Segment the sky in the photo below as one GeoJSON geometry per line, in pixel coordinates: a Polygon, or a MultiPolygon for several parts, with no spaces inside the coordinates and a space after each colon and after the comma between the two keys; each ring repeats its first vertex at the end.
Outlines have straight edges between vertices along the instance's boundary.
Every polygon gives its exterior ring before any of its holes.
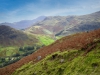
{"type": "Polygon", "coordinates": [[[89,14],[95,12],[100,11],[100,0],[0,0],[0,23],[5,22],[10,22],[10,23],[19,21],[24,20],[31,20],[36,18],[40,16],[61,16],[76,15],[82,15],[89,14]]]}

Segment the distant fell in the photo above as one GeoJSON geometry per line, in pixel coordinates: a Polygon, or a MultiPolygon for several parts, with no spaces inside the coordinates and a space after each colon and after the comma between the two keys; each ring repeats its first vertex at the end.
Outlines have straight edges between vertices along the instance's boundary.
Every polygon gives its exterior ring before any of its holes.
{"type": "Polygon", "coordinates": [[[11,23],[5,22],[6,23],[1,23],[0,25],[6,25],[16,29],[20,29],[18,30],[23,29],[24,29],[29,27],[33,25],[33,24],[41,21],[45,19],[45,16],[41,16],[37,18],[32,20],[22,20],[18,22],[11,23]]]}
{"type": "Polygon", "coordinates": [[[97,12],[85,15],[77,16],[49,16],[47,17],[42,21],[35,24],[32,24],[34,25],[26,29],[26,31],[34,34],[36,31],[38,34],[38,31],[36,27],[42,27],[38,30],[40,30],[44,33],[41,33],[45,35],[47,34],[46,31],[47,31],[53,35],[60,36],[64,36],[72,34],[79,32],[89,31],[94,30],[100,28],[100,11],[97,12]]]}

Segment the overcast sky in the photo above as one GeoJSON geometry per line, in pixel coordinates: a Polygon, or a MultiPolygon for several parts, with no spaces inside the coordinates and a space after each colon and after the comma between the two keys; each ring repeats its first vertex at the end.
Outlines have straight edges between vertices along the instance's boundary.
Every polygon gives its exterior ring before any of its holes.
{"type": "Polygon", "coordinates": [[[83,15],[91,13],[98,11],[100,11],[100,0],[0,0],[0,23],[3,22],[16,22],[22,20],[31,20],[36,18],[40,16],[59,16],[57,15],[61,16],[76,15],[83,15]]]}

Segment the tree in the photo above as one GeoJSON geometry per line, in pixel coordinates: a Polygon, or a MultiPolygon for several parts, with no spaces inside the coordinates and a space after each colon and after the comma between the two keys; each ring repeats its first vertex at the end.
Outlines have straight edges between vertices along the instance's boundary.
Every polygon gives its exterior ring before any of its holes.
{"type": "Polygon", "coordinates": [[[26,46],[25,48],[24,46],[24,50],[34,50],[34,46],[26,46]]]}
{"type": "Polygon", "coordinates": [[[15,54],[11,57],[17,57],[21,55],[18,53],[15,54]]]}
{"type": "Polygon", "coordinates": [[[20,46],[19,51],[24,51],[23,47],[21,47],[20,46]]]}

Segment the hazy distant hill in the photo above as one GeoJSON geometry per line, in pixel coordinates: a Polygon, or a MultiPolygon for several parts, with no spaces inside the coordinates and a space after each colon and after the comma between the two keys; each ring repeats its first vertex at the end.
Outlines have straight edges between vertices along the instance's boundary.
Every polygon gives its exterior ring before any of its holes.
{"type": "Polygon", "coordinates": [[[64,36],[78,32],[88,31],[100,28],[100,11],[98,12],[96,12],[91,14],[79,16],[53,16],[47,17],[42,21],[35,24],[32,24],[34,25],[26,29],[27,32],[29,32],[33,33],[38,32],[37,27],[41,28],[39,30],[44,32],[41,34],[47,34],[48,31],[48,34],[60,35],[64,36]]]}
{"type": "Polygon", "coordinates": [[[27,28],[31,26],[35,23],[39,22],[45,19],[45,16],[41,16],[37,18],[32,20],[23,20],[18,22],[10,23],[4,22],[6,23],[1,23],[0,25],[6,25],[12,27],[16,29],[23,29],[27,28]]]}

